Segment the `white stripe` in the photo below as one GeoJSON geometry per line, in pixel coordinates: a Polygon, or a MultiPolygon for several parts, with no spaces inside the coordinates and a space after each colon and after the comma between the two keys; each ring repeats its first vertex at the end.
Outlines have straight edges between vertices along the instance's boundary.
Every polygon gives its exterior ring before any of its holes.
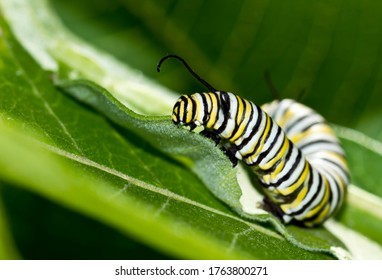
{"type": "MultiPolygon", "coordinates": [[[[268,138],[265,142],[263,147],[262,152],[266,152],[264,153],[270,152],[267,150],[270,150],[272,148],[271,145],[273,141],[276,136],[278,130],[278,126],[271,118],[270,120],[273,125],[271,131],[269,132],[270,134],[268,138]]],[[[257,157],[253,160],[255,162],[258,158],[261,153],[259,153],[257,157]]]]}
{"type": "MultiPolygon", "coordinates": [[[[292,148],[292,151],[288,161],[287,160],[283,168],[279,173],[275,179],[275,180],[272,181],[272,183],[275,183],[283,177],[291,170],[292,170],[292,165],[295,163],[298,156],[298,151],[296,148],[292,148]]],[[[291,178],[289,178],[289,179],[281,184],[285,185],[285,183],[290,181],[291,178]]],[[[301,166],[301,161],[300,161],[297,168],[300,167],[301,170],[300,164],[301,166]]],[[[284,187],[280,186],[276,187],[279,188],[284,189],[284,187]]],[[[282,160],[285,160],[285,158],[282,158],[282,160]]],[[[292,172],[294,172],[293,170],[292,172]]]]}
{"type": "Polygon", "coordinates": [[[344,153],[343,149],[338,145],[334,143],[326,144],[328,143],[317,143],[314,145],[310,145],[301,149],[302,152],[307,156],[314,153],[318,151],[329,151],[338,153],[343,155],[344,153]]]}
{"type": "MultiPolygon", "coordinates": [[[[226,128],[220,133],[221,137],[226,139],[232,135],[232,133],[236,126],[236,115],[238,108],[238,103],[236,97],[231,93],[227,93],[230,101],[230,112],[229,110],[230,115],[227,121],[227,123],[226,128]]],[[[221,107],[220,110],[222,113],[223,115],[223,111],[221,107]]],[[[219,127],[215,127],[213,128],[218,129],[221,125],[219,127]]],[[[229,116],[223,116],[226,118],[229,116]]]]}
{"type": "Polygon", "coordinates": [[[342,165],[343,164],[336,164],[331,162],[324,158],[318,158],[311,162],[311,164],[318,170],[325,169],[334,174],[340,177],[347,186],[349,179],[349,175],[341,168],[345,168],[343,169],[347,170],[347,167],[342,165]]]}
{"type": "Polygon", "coordinates": [[[277,109],[280,102],[278,100],[274,100],[274,101],[261,105],[261,109],[265,112],[271,117],[273,118],[274,113],[276,109],[277,109]]]}
{"type": "MultiPolygon", "coordinates": [[[[199,116],[195,116],[200,125],[201,124],[205,114],[204,113],[205,106],[201,95],[200,93],[197,93],[193,95],[196,100],[196,104],[200,104],[200,106],[199,111],[197,108],[195,112],[197,114],[198,110],[200,113],[200,115],[199,116]]],[[[207,97],[206,99],[208,99],[207,97]]]]}
{"type": "MultiPolygon", "coordinates": [[[[265,165],[269,163],[276,155],[282,145],[283,145],[285,137],[287,136],[285,134],[282,130],[275,144],[272,146],[270,151],[263,159],[259,164],[259,166],[260,168],[265,165]]],[[[280,130],[282,129],[280,128],[279,128],[280,130]]]]}
{"type": "Polygon", "coordinates": [[[320,171],[325,177],[329,183],[329,188],[331,192],[332,196],[332,199],[330,203],[330,210],[327,215],[329,215],[339,206],[338,201],[339,202],[341,202],[342,192],[341,188],[341,184],[335,180],[333,175],[331,173],[331,169],[329,168],[325,168],[320,170],[320,171]],[[338,189],[337,187],[338,184],[338,189]]]}
{"type": "Polygon", "coordinates": [[[256,122],[259,117],[259,114],[261,114],[261,111],[257,109],[256,105],[254,105],[251,101],[250,103],[252,107],[252,115],[253,113],[252,119],[247,125],[244,132],[242,137],[241,137],[235,141],[235,145],[239,146],[245,138],[246,139],[247,139],[253,130],[254,125],[255,127],[256,122]]]}
{"type": "MultiPolygon", "coordinates": [[[[305,167],[305,160],[300,160],[296,168],[297,169],[292,170],[289,179],[288,179],[280,184],[277,188],[277,189],[286,190],[294,183],[295,183],[302,174],[303,171],[305,167]]],[[[281,179],[283,177],[281,176],[277,176],[281,179]]]]}
{"type": "MultiPolygon", "coordinates": [[[[317,196],[309,206],[302,214],[295,216],[295,219],[299,220],[303,220],[307,214],[309,212],[316,207],[320,203],[323,198],[325,194],[325,188],[326,190],[325,184],[323,179],[321,183],[321,188],[320,192],[317,196]]],[[[315,170],[313,170],[317,175],[318,176],[322,176],[315,170]]],[[[318,181],[318,177],[317,177],[317,181],[318,181]]]]}
{"type": "MultiPolygon", "coordinates": [[[[318,174],[317,172],[313,172],[309,174],[311,175],[309,176],[313,176],[312,185],[308,186],[308,191],[306,195],[301,202],[295,209],[291,210],[291,214],[292,214],[299,211],[307,205],[314,195],[318,190],[318,174]]],[[[307,208],[304,213],[306,213],[308,212],[310,208],[308,206],[308,210],[307,208]]],[[[306,183],[308,182],[309,178],[308,179],[306,183]]]]}
{"type": "Polygon", "coordinates": [[[289,99],[285,99],[279,102],[278,107],[276,110],[273,115],[275,116],[273,118],[276,122],[280,122],[284,117],[286,113],[290,108],[294,101],[293,101],[289,99]]]}
{"type": "MultiPolygon", "coordinates": [[[[265,127],[266,123],[266,116],[264,112],[261,112],[262,116],[262,119],[259,127],[257,131],[253,136],[249,142],[240,150],[240,152],[242,155],[247,153],[252,152],[256,144],[259,140],[259,139],[264,132],[265,127]]],[[[248,129],[250,129],[249,126],[248,129]]]]}
{"type": "MultiPolygon", "coordinates": [[[[323,120],[324,119],[320,116],[315,114],[311,114],[308,118],[304,119],[297,123],[288,131],[287,135],[290,137],[293,135],[300,133],[302,130],[304,128],[317,122],[322,122],[323,120]]],[[[298,118],[303,117],[300,115],[296,115],[296,117],[292,118],[288,123],[285,127],[287,129],[291,123],[298,118]]]]}
{"type": "Polygon", "coordinates": [[[305,137],[300,139],[300,140],[295,142],[296,145],[300,147],[304,145],[309,144],[316,141],[324,140],[329,141],[334,144],[339,145],[338,139],[333,135],[332,134],[317,132],[310,132],[312,133],[305,136],[305,137]]]}

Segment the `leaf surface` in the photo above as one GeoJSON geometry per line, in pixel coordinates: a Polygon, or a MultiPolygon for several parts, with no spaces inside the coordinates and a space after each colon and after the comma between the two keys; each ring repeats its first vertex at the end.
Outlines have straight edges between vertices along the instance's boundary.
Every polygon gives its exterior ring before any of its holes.
{"type": "MultiPolygon", "coordinates": [[[[126,106],[142,113],[168,115],[176,96],[135,72],[128,66],[93,48],[67,31],[48,7],[45,0],[31,1],[13,0],[0,2],[13,30],[37,61],[37,65],[24,51],[13,38],[6,25],[2,23],[1,59],[6,68],[2,68],[2,96],[0,104],[0,116],[14,129],[30,135],[51,152],[65,158],[66,164],[76,166],[81,172],[73,177],[85,175],[96,181],[105,180],[105,184],[120,196],[131,198],[145,209],[158,214],[154,217],[163,217],[165,226],[170,229],[169,238],[183,225],[202,234],[191,241],[189,249],[201,240],[210,238],[224,254],[192,254],[166,244],[166,239],[149,237],[136,229],[140,225],[124,224],[109,220],[93,209],[84,210],[80,204],[87,202],[87,198],[79,198],[75,205],[67,204],[71,198],[63,195],[58,198],[42,185],[37,189],[24,182],[23,187],[117,228],[161,250],[186,258],[325,258],[329,256],[305,251],[289,242],[309,250],[332,252],[329,248],[342,246],[340,241],[324,228],[310,230],[289,226],[286,231],[282,225],[254,222],[237,215],[232,209],[240,213],[239,199],[241,192],[237,185],[236,170],[231,168],[229,161],[207,140],[185,131],[173,129],[169,117],[137,118],[137,114],[123,110],[111,111],[116,120],[110,117],[109,108],[100,111],[99,104],[115,105],[114,98],[97,85],[74,84],[83,95],[94,98],[94,92],[106,93],[107,97],[95,107],[109,119],[65,96],[52,85],[51,75],[39,67],[56,72],[65,65],[64,78],[82,77],[95,81],[106,88],[126,106]],[[122,125],[130,113],[132,122],[126,126],[122,125]],[[227,174],[226,181],[218,174],[227,174]],[[40,13],[29,12],[38,9],[40,13]]],[[[145,1],[146,5],[136,5],[134,1],[125,0],[117,4],[115,12],[138,30],[139,36],[111,36],[106,41],[99,36],[105,25],[115,26],[118,21],[112,10],[106,18],[100,16],[104,6],[99,1],[83,10],[74,5],[69,9],[62,1],[54,2],[66,23],[68,11],[78,9],[79,14],[94,13],[98,27],[91,26],[89,18],[84,20],[83,38],[112,52],[109,46],[124,44],[129,55],[124,54],[127,62],[140,68],[149,76],[154,76],[153,61],[169,50],[184,54],[213,85],[226,88],[261,103],[267,98],[265,94],[253,96],[252,89],[265,93],[265,84],[262,79],[263,69],[270,69],[282,96],[295,97],[303,88],[308,91],[303,100],[336,123],[349,124],[356,120],[354,127],[364,131],[373,131],[373,136],[380,137],[371,127],[378,127],[378,117],[369,122],[366,112],[374,110],[378,103],[379,71],[368,64],[376,54],[379,47],[378,36],[378,3],[360,5],[352,1],[347,5],[341,5],[340,1],[314,1],[301,3],[296,1],[280,10],[281,1],[239,2],[234,10],[227,4],[220,4],[222,13],[213,21],[206,13],[215,3],[196,3],[185,10],[186,2],[168,3],[145,1]],[[359,33],[358,45],[347,43],[359,33]],[[351,91],[351,99],[344,104],[340,102],[351,91]],[[193,24],[185,22],[192,15],[198,19],[193,24]],[[141,49],[142,37],[149,43],[141,49]],[[218,30],[211,41],[210,30],[218,30]],[[240,50],[236,49],[236,41],[240,41],[240,50]],[[360,6],[362,12],[353,17],[360,6]],[[250,10],[255,10],[254,16],[249,16],[250,10]],[[360,110],[353,114],[358,103],[360,110]],[[175,44],[165,43],[170,38],[175,44]],[[124,11],[117,8],[123,3],[124,11]],[[221,47],[221,53],[214,52],[221,47]],[[203,43],[207,37],[209,44],[203,43]],[[344,47],[349,47],[347,54],[344,47]]],[[[344,225],[380,244],[381,207],[378,169],[381,156],[380,149],[368,149],[369,145],[358,138],[349,141],[347,132],[339,131],[347,152],[354,185],[368,192],[350,191],[347,205],[337,218],[344,225]]],[[[190,83],[188,77],[166,66],[166,71],[160,78],[166,83],[187,91],[201,88],[190,83]]],[[[334,232],[351,249],[344,233],[334,232]]],[[[26,162],[18,168],[28,169],[30,165],[26,162]]],[[[15,183],[16,177],[10,177],[11,185],[15,183]]],[[[111,210],[110,215],[122,217],[111,210]]],[[[80,26],[78,19],[71,24],[80,26]]]]}

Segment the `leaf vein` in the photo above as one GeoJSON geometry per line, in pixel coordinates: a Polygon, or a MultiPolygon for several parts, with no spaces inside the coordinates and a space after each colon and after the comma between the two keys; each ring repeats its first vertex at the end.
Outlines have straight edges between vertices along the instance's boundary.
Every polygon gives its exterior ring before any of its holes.
{"type": "Polygon", "coordinates": [[[344,139],[355,143],[381,156],[382,156],[382,144],[381,142],[370,137],[363,133],[353,129],[337,125],[333,125],[334,129],[335,127],[336,132],[339,137],[344,139]]]}
{"type": "Polygon", "coordinates": [[[252,229],[272,237],[283,240],[284,238],[280,235],[275,232],[262,227],[250,222],[229,214],[223,212],[175,193],[168,190],[160,188],[135,178],[116,170],[93,161],[87,158],[80,156],[74,154],[63,150],[45,143],[39,142],[40,145],[52,152],[56,154],[66,158],[91,167],[98,169],[102,171],[113,175],[125,180],[132,184],[142,188],[164,196],[169,198],[186,204],[191,205],[221,216],[238,221],[247,225],[252,229]]]}
{"type": "Polygon", "coordinates": [[[379,197],[373,194],[368,192],[357,186],[352,184],[349,185],[348,195],[348,199],[351,203],[353,205],[359,208],[368,212],[372,215],[373,215],[382,220],[382,199],[379,197]]]}

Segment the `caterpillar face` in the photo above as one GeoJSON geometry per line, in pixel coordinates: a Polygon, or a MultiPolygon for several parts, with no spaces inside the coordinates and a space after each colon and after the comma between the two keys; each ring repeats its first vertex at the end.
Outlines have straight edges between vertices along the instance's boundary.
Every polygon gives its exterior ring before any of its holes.
{"type": "Polygon", "coordinates": [[[175,104],[173,108],[172,119],[173,123],[179,126],[189,125],[191,123],[192,109],[192,104],[189,97],[185,95],[180,97],[175,104]]]}
{"type": "Polygon", "coordinates": [[[176,125],[181,126],[189,126],[192,130],[197,126],[203,126],[211,131],[218,118],[223,119],[225,114],[229,114],[228,109],[227,112],[223,112],[223,109],[227,107],[226,105],[227,101],[222,96],[227,93],[216,92],[216,93],[211,92],[209,93],[197,93],[190,95],[184,95],[179,98],[175,104],[173,108],[172,116],[172,120],[176,125]]]}

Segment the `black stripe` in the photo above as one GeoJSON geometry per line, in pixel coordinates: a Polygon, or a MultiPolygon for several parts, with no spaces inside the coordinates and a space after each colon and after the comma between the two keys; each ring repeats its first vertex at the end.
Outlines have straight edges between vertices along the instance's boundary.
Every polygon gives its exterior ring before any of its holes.
{"type": "MultiPolygon", "coordinates": [[[[253,112],[255,108],[256,109],[258,114],[258,117],[254,126],[252,129],[251,133],[248,137],[243,140],[241,144],[237,147],[240,151],[253,137],[256,133],[260,125],[262,119],[262,115],[263,111],[255,104],[252,103],[253,107],[253,112]]],[[[247,126],[247,129],[251,129],[251,128],[247,126]]]]}
{"type": "Polygon", "coordinates": [[[292,122],[287,125],[284,129],[286,133],[290,132],[291,128],[292,130],[294,126],[298,124],[303,120],[308,118],[309,117],[311,116],[309,115],[305,115],[303,116],[302,116],[296,119],[292,122]]]}
{"type": "MultiPolygon", "coordinates": [[[[333,176],[332,178],[333,183],[334,181],[334,185],[333,187],[330,183],[329,185],[330,190],[331,189],[334,187],[336,188],[338,192],[338,196],[336,201],[333,201],[332,198],[334,197],[331,197],[331,204],[335,203],[334,210],[334,212],[339,205],[341,197],[342,191],[337,181],[333,176]]],[[[333,192],[331,191],[330,193],[332,194],[333,192]]],[[[331,183],[329,181],[327,182],[331,183]]]]}
{"type": "Polygon", "coordinates": [[[324,160],[338,167],[343,173],[347,178],[348,180],[350,176],[349,175],[348,171],[341,165],[336,162],[333,161],[329,159],[326,158],[321,160],[324,160]]]}
{"type": "MultiPolygon", "coordinates": [[[[280,117],[281,118],[285,115],[286,111],[287,111],[292,104],[293,106],[293,101],[290,105],[290,106],[282,106],[283,102],[283,101],[281,101],[278,105],[278,106],[274,112],[272,113],[274,114],[272,114],[275,121],[280,117]]],[[[284,101],[285,104],[287,102],[285,101],[284,101]]]]}
{"type": "MultiPolygon", "coordinates": [[[[292,213],[296,216],[302,214],[307,208],[311,207],[313,202],[317,197],[319,193],[320,193],[323,186],[322,182],[322,178],[320,173],[318,173],[318,188],[314,195],[313,194],[312,198],[306,203],[307,204],[298,211],[292,213]]],[[[308,187],[309,188],[312,186],[313,182],[313,176],[312,167],[309,165],[310,172],[311,176],[309,180],[308,187]]],[[[316,206],[320,204],[321,200],[317,203],[317,205],[316,206]]],[[[324,194],[325,196],[325,193],[324,194]]],[[[313,207],[314,209],[314,206],[313,207]]]]}
{"type": "Polygon", "coordinates": [[[304,186],[304,183],[302,183],[295,191],[290,194],[286,196],[285,197],[284,203],[291,203],[295,200],[302,190],[304,186]]]}
{"type": "Polygon", "coordinates": [[[174,106],[173,111],[174,113],[176,109],[178,109],[178,113],[175,114],[176,118],[176,119],[175,123],[179,123],[180,121],[180,110],[179,112],[180,108],[180,102],[177,102],[174,106]]]}
{"type": "Polygon", "coordinates": [[[224,118],[222,124],[216,131],[216,132],[220,137],[220,135],[225,129],[227,125],[228,121],[228,120],[231,116],[230,115],[230,110],[231,104],[230,99],[227,93],[222,91],[221,93],[220,91],[220,99],[218,95],[217,97],[218,103],[219,108],[222,109],[224,118]]]}
{"type": "Polygon", "coordinates": [[[191,97],[190,98],[192,104],[192,108],[191,123],[192,121],[193,119],[194,121],[196,114],[196,109],[197,105],[195,100],[191,97]]]}
{"type": "MultiPolygon", "coordinates": [[[[321,213],[323,209],[324,209],[328,202],[326,202],[317,212],[317,213],[313,215],[314,216],[308,218],[304,218],[304,222],[314,222],[314,220],[316,220],[321,213]]],[[[320,204],[323,200],[325,197],[325,192],[328,191],[329,193],[328,201],[330,201],[331,192],[329,186],[329,188],[327,191],[326,189],[322,198],[316,206],[315,204],[313,208],[320,204]]],[[[323,183],[322,186],[326,188],[325,183],[323,183]]],[[[322,183],[322,180],[321,181],[322,183]]]]}
{"type": "MultiPolygon", "coordinates": [[[[251,152],[243,158],[248,158],[253,155],[255,154],[258,149],[262,139],[264,137],[264,133],[268,123],[270,120],[270,118],[266,116],[266,122],[264,128],[264,129],[261,134],[252,152],[251,152]]],[[[268,133],[267,137],[269,135],[268,133]]]]}
{"type": "MultiPolygon", "coordinates": [[[[217,98],[219,103],[219,107],[221,107],[225,116],[226,114],[230,119],[231,117],[230,112],[231,102],[230,98],[227,92],[221,91],[220,92],[220,98],[221,99],[217,98]]],[[[239,97],[235,96],[237,100],[237,98],[239,97]]],[[[216,96],[219,97],[219,95],[216,96]]]]}
{"type": "MultiPolygon", "coordinates": [[[[289,179],[291,175],[295,170],[297,166],[300,162],[302,158],[302,154],[297,148],[297,152],[298,154],[295,161],[291,167],[283,177],[279,179],[276,183],[271,183],[270,186],[275,186],[276,188],[282,184],[284,182],[289,179]]],[[[293,149],[292,144],[289,139],[288,139],[290,146],[285,158],[285,164],[283,169],[286,168],[287,163],[291,160],[290,157],[292,153],[293,149]]],[[[279,171],[282,172],[282,171],[283,170],[279,171]]]]}
{"type": "Polygon", "coordinates": [[[338,146],[338,143],[334,142],[330,140],[329,140],[319,139],[321,140],[316,140],[305,143],[306,144],[299,145],[297,146],[301,149],[303,149],[309,146],[319,144],[332,144],[338,146]]]}
{"type": "Polygon", "coordinates": [[[320,124],[324,124],[323,123],[322,121],[316,121],[312,123],[307,125],[308,126],[306,126],[302,128],[301,128],[300,132],[304,132],[316,125],[320,124]]]}
{"type": "MultiPolygon", "coordinates": [[[[332,194],[329,187],[329,195],[328,200],[321,208],[318,212],[311,217],[307,218],[304,218],[304,223],[307,222],[314,222],[323,211],[326,207],[327,203],[331,201],[332,197],[332,194]]],[[[327,214],[325,218],[324,216],[324,221],[327,217],[328,218],[327,214]]],[[[330,203],[329,204],[329,212],[330,210],[330,203]]],[[[328,214],[331,212],[326,213],[328,214]]],[[[322,202],[322,201],[323,200],[319,201],[322,202]]]]}
{"type": "Polygon", "coordinates": [[[267,120],[270,122],[269,133],[267,134],[265,139],[264,140],[264,146],[265,144],[268,140],[271,134],[273,127],[274,123],[272,119],[268,116],[267,120]]]}
{"type": "MultiPolygon", "coordinates": [[[[271,143],[268,150],[264,151],[260,153],[257,159],[257,160],[253,163],[257,165],[258,164],[267,156],[274,146],[280,136],[282,129],[278,126],[277,125],[277,130],[276,134],[271,143]]],[[[272,119],[272,127],[274,122],[272,119]]],[[[282,147],[282,143],[281,146],[279,147],[282,147]]],[[[276,154],[277,156],[277,153],[276,154]]]]}
{"type": "MultiPolygon", "coordinates": [[[[263,170],[261,171],[267,174],[268,174],[274,171],[281,162],[283,159],[285,162],[285,164],[287,163],[289,159],[292,152],[292,148],[290,146],[289,148],[286,155],[285,159],[280,158],[273,166],[266,170],[263,170]]],[[[274,186],[279,183],[277,182],[275,183],[271,183],[266,185],[267,188],[270,187],[274,186]]],[[[279,152],[283,145],[280,145],[280,146],[277,151],[275,155],[275,156],[280,153],[279,152]]],[[[285,141],[286,138],[288,142],[289,140],[284,133],[283,135],[284,137],[283,141],[285,141]]],[[[254,164],[250,165],[253,166],[254,164]]],[[[284,166],[285,169],[285,165],[284,166]]]]}
{"type": "MultiPolygon", "coordinates": [[[[181,96],[180,98],[184,103],[184,109],[182,117],[181,122],[185,123],[186,119],[187,111],[188,98],[190,97],[186,96],[181,96]]],[[[180,111],[179,113],[181,113],[180,111]]]]}
{"type": "Polygon", "coordinates": [[[204,126],[206,124],[209,117],[208,110],[207,95],[210,100],[211,102],[211,98],[208,95],[209,94],[203,93],[199,95],[201,96],[203,103],[203,109],[204,113],[202,122],[204,126]]]}
{"type": "Polygon", "coordinates": [[[252,102],[248,102],[250,107],[251,108],[246,109],[249,110],[250,110],[250,114],[249,119],[247,123],[245,129],[244,127],[243,134],[241,135],[245,135],[246,131],[247,133],[249,123],[252,121],[254,115],[253,108],[252,104],[253,104],[252,102]]]}
{"type": "MultiPolygon", "coordinates": [[[[229,138],[230,139],[234,136],[239,128],[241,123],[243,122],[245,118],[245,114],[247,109],[246,106],[246,102],[238,96],[235,96],[237,101],[237,104],[239,104],[239,99],[239,97],[243,103],[243,113],[241,119],[237,124],[236,121],[236,120],[238,116],[239,112],[239,105],[237,106],[236,114],[235,119],[235,126],[229,138]]],[[[244,131],[245,133],[245,130],[244,131]]]]}
{"type": "MultiPolygon", "coordinates": [[[[305,162],[302,169],[299,175],[294,182],[290,183],[290,187],[291,186],[297,182],[300,178],[306,167],[306,162],[303,157],[302,159],[301,157],[301,161],[304,161],[305,162]]],[[[300,187],[304,185],[303,183],[305,182],[304,180],[298,189],[300,189],[300,187]]],[[[290,173],[292,174],[294,170],[290,173]]],[[[296,189],[294,192],[295,192],[298,190],[296,189]]],[[[308,165],[309,167],[309,164],[308,165]]]]}

